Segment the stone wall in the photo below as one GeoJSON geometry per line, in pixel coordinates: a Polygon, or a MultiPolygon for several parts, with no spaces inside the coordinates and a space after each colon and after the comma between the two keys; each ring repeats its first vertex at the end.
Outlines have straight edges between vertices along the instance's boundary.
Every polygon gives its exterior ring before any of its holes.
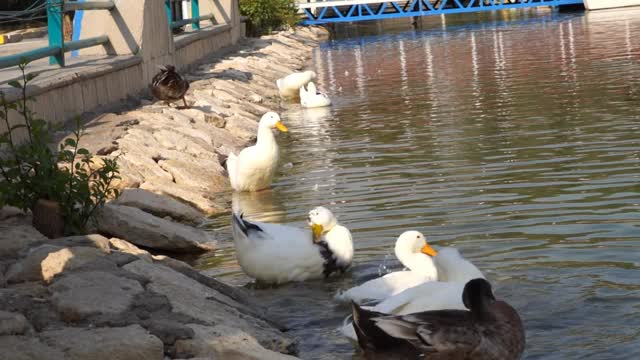
{"type": "MultiPolygon", "coordinates": [[[[80,57],[72,61],[64,68],[47,68],[33,81],[28,89],[28,95],[36,100],[33,109],[48,122],[59,123],[84,113],[115,105],[146,90],[152,78],[158,71],[159,66],[174,64],[180,69],[184,69],[225,47],[235,44],[243,33],[237,6],[238,0],[201,0],[201,15],[214,14],[216,25],[204,23],[201,31],[187,33],[174,37],[169,28],[163,0],[115,0],[116,8],[112,10],[84,11],[79,39],[84,39],[107,34],[110,40],[109,46],[98,46],[80,50],[80,57]]],[[[4,92],[10,102],[20,97],[20,93],[0,83],[0,91],[4,92]]],[[[10,113],[11,124],[21,123],[22,119],[15,113],[10,113]]],[[[0,132],[6,131],[4,124],[0,124],[0,132]]]]}

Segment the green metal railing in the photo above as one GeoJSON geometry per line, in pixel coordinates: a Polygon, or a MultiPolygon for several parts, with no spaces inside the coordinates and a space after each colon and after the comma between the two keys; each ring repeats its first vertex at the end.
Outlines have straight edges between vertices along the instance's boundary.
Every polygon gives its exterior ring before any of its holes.
{"type": "Polygon", "coordinates": [[[191,18],[174,21],[172,20],[173,18],[172,10],[171,6],[172,0],[165,0],[165,6],[169,23],[170,28],[173,29],[181,27],[185,25],[191,24],[194,31],[195,30],[199,30],[201,21],[209,20],[213,20],[213,15],[200,16],[199,0],[191,0],[191,18]]]}
{"type": "Polygon", "coordinates": [[[18,65],[23,62],[30,62],[42,58],[49,57],[49,63],[65,67],[65,52],[106,44],[109,40],[108,36],[104,35],[76,41],[64,42],[63,23],[63,16],[65,12],[84,10],[112,10],[115,6],[112,0],[107,0],[79,2],[70,2],[66,3],[65,0],[47,0],[48,37],[49,41],[49,46],[0,58],[0,69],[18,65]]]}

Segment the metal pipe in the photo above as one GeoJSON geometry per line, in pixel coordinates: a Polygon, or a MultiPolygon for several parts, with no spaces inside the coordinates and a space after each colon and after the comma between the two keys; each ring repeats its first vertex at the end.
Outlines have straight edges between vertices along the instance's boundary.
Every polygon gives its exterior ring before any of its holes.
{"type": "Polygon", "coordinates": [[[64,43],[65,51],[77,50],[94,46],[101,45],[109,42],[108,36],[104,35],[85,39],[76,41],[66,42],[64,43]]]}
{"type": "Polygon", "coordinates": [[[213,15],[208,15],[206,16],[202,16],[197,18],[185,19],[178,21],[172,22],[171,24],[171,28],[175,28],[183,26],[189,24],[193,24],[201,21],[213,19],[213,15]]]}
{"type": "Polygon", "coordinates": [[[58,49],[59,51],[49,58],[49,63],[52,65],[57,65],[64,66],[65,64],[63,45],[64,41],[63,36],[63,0],[47,0],[48,37],[48,41],[49,47],[58,49]]]}
{"type": "Polygon", "coordinates": [[[88,1],[80,3],[81,2],[65,2],[64,7],[64,11],[66,12],[82,10],[111,10],[116,6],[112,0],[101,0],[99,1],[88,1]]]}
{"type": "Polygon", "coordinates": [[[38,48],[33,50],[13,55],[8,56],[0,57],[0,69],[15,66],[20,64],[24,62],[29,62],[50,56],[54,56],[58,55],[62,50],[58,47],[53,47],[49,46],[49,47],[38,48]]]}
{"type": "MultiPolygon", "coordinates": [[[[192,9],[191,18],[198,19],[200,18],[199,5],[199,0],[191,0],[191,7],[192,9]]],[[[192,29],[196,30],[200,30],[200,25],[199,21],[196,22],[192,24],[192,29]]]]}

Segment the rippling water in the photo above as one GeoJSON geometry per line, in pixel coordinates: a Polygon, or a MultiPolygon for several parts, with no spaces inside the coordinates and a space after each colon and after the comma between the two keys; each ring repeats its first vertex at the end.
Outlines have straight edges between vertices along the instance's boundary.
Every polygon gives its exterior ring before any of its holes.
{"type": "MultiPolygon", "coordinates": [[[[279,137],[282,151],[282,168],[272,191],[235,198],[250,218],[303,226],[307,211],[315,205],[328,205],[353,232],[357,249],[355,267],[345,278],[288,285],[275,289],[250,289],[270,312],[291,328],[290,334],[300,339],[300,356],[305,359],[350,359],[358,353],[335,331],[348,311],[331,300],[336,291],[399,267],[391,252],[396,237],[406,229],[419,229],[435,246],[454,246],[484,271],[494,285],[496,294],[517,308],[525,321],[528,341],[525,359],[640,359],[640,37],[640,9],[562,15],[548,12],[509,12],[424,19],[421,31],[376,24],[341,29],[342,38],[328,43],[315,51],[310,67],[319,73],[319,88],[331,94],[335,105],[330,109],[302,110],[293,104],[282,114],[291,134],[279,137]]],[[[227,247],[196,262],[205,272],[240,285],[248,282],[233,257],[232,242],[227,247]]],[[[228,218],[214,220],[212,227],[228,231],[228,218]]]]}

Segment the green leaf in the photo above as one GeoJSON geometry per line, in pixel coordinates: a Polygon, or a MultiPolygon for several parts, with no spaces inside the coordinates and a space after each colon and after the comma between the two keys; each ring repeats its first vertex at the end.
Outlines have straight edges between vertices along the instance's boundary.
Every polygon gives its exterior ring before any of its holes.
{"type": "Polygon", "coordinates": [[[74,147],[78,144],[77,143],[74,139],[70,138],[66,138],[64,141],[64,144],[67,146],[74,147]]]}
{"type": "Polygon", "coordinates": [[[87,149],[83,148],[81,148],[77,150],[77,153],[80,155],[90,155],[90,153],[87,149]]]}
{"type": "Polygon", "coordinates": [[[36,78],[39,74],[37,73],[30,73],[26,75],[27,82],[28,81],[30,81],[36,78]]]}
{"type": "Polygon", "coordinates": [[[22,89],[23,86],[22,85],[19,81],[15,80],[11,80],[13,81],[9,81],[8,84],[9,85],[15,88],[22,89]]]}

